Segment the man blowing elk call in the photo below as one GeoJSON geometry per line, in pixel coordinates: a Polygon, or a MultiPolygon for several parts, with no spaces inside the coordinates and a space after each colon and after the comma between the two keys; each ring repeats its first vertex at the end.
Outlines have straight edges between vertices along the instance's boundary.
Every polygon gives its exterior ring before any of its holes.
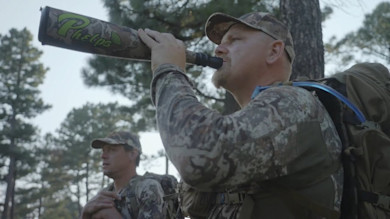
{"type": "Polygon", "coordinates": [[[287,27],[270,14],[255,12],[235,18],[226,14],[218,13],[213,14],[208,18],[205,31],[208,38],[217,45],[214,53],[223,59],[223,66],[214,73],[212,80],[217,88],[222,87],[231,93],[242,109],[230,115],[223,115],[210,109],[199,103],[193,91],[191,83],[185,73],[185,44],[168,33],[162,33],[147,29],[137,31],[143,41],[152,51],[152,99],[157,111],[157,122],[163,143],[171,161],[178,170],[184,182],[199,190],[219,192],[214,205],[207,218],[321,218],[322,214],[295,200],[288,190],[307,198],[309,202],[327,209],[339,211],[341,199],[343,179],[343,170],[340,163],[341,143],[331,119],[323,106],[312,93],[302,88],[278,85],[289,80],[294,56],[293,41],[287,27]],[[257,86],[269,86],[273,85],[252,98],[252,94],[257,86]]]}

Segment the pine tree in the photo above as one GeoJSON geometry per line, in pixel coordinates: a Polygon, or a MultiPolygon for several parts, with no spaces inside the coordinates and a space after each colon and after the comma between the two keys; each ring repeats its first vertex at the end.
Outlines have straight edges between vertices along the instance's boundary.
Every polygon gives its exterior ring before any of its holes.
{"type": "MultiPolygon", "coordinates": [[[[365,15],[365,18],[361,26],[358,30],[348,33],[346,36],[339,40],[334,37],[325,45],[329,62],[337,63],[338,66],[345,66],[354,61],[371,61],[389,63],[390,65],[390,2],[382,2],[369,14],[365,15]]],[[[339,70],[343,70],[347,67],[343,69],[336,69],[339,70]]]]}
{"type": "Polygon", "coordinates": [[[56,138],[51,134],[46,134],[38,146],[34,151],[35,157],[39,162],[33,176],[29,176],[29,187],[25,188],[20,188],[15,195],[17,202],[17,210],[14,215],[18,218],[48,218],[49,214],[53,218],[75,218],[79,216],[77,203],[71,202],[71,196],[68,189],[69,182],[72,180],[72,176],[63,168],[64,164],[64,154],[66,154],[66,150],[58,144],[56,138]]]}
{"type": "Polygon", "coordinates": [[[13,29],[9,30],[9,35],[0,36],[0,98],[2,115],[0,122],[0,138],[1,142],[0,155],[3,161],[7,160],[8,168],[6,179],[7,188],[6,189],[2,218],[13,218],[14,204],[14,200],[15,184],[16,180],[26,174],[25,168],[34,166],[35,161],[31,152],[37,137],[37,129],[28,121],[49,108],[49,105],[44,104],[41,98],[39,97],[40,93],[38,86],[43,83],[44,75],[49,70],[42,65],[39,61],[42,52],[35,48],[31,45],[32,37],[31,33],[26,28],[20,31],[13,29]]]}

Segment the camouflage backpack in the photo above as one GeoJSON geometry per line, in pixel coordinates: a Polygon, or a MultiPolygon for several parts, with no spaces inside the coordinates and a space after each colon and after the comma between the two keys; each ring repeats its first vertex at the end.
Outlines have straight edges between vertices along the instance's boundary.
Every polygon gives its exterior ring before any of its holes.
{"type": "Polygon", "coordinates": [[[343,145],[344,187],[340,218],[357,218],[361,219],[372,218],[390,218],[390,73],[386,67],[378,63],[359,63],[347,70],[316,82],[293,82],[293,86],[299,86],[315,92],[331,116],[335,124],[343,145]]]}
{"type": "MultiPolygon", "coordinates": [[[[176,191],[177,186],[178,182],[174,176],[166,174],[162,175],[148,172],[146,172],[143,176],[137,177],[132,183],[136,184],[139,180],[147,178],[148,179],[153,179],[159,182],[164,192],[163,202],[163,211],[166,219],[181,219],[185,218],[181,214],[180,207],[179,209],[178,195],[176,191]]],[[[138,212],[139,206],[138,202],[135,197],[131,197],[130,201],[132,212],[138,212]]]]}

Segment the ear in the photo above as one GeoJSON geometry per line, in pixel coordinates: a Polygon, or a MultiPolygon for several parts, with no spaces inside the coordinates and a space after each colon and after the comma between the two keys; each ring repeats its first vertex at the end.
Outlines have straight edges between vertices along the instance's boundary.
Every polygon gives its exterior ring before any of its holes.
{"type": "Polygon", "coordinates": [[[272,64],[274,63],[283,56],[284,52],[284,45],[283,41],[279,40],[276,40],[271,43],[270,52],[268,56],[267,57],[266,61],[268,64],[272,64]]]}
{"type": "Polygon", "coordinates": [[[136,150],[132,150],[128,152],[128,157],[129,155],[130,160],[135,160],[137,157],[139,152],[136,150]]]}

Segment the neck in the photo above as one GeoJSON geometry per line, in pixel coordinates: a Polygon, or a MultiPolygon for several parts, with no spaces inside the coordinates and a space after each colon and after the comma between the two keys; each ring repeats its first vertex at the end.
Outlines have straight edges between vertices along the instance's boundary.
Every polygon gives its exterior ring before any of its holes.
{"type": "Polygon", "coordinates": [[[251,100],[251,97],[254,90],[257,86],[265,86],[273,84],[275,82],[273,78],[270,78],[264,77],[259,80],[258,81],[251,84],[248,83],[246,86],[240,89],[236,89],[236,90],[231,92],[233,95],[236,101],[237,101],[241,108],[243,108],[248,105],[251,100]]]}
{"type": "Polygon", "coordinates": [[[247,105],[248,105],[251,99],[251,97],[250,99],[251,94],[248,95],[246,94],[232,93],[232,94],[239,105],[240,105],[241,109],[245,107],[247,105]]]}
{"type": "Polygon", "coordinates": [[[126,186],[130,180],[132,178],[137,175],[136,170],[132,170],[134,171],[128,171],[127,174],[122,174],[115,178],[114,179],[114,188],[115,192],[118,192],[126,186]]]}

